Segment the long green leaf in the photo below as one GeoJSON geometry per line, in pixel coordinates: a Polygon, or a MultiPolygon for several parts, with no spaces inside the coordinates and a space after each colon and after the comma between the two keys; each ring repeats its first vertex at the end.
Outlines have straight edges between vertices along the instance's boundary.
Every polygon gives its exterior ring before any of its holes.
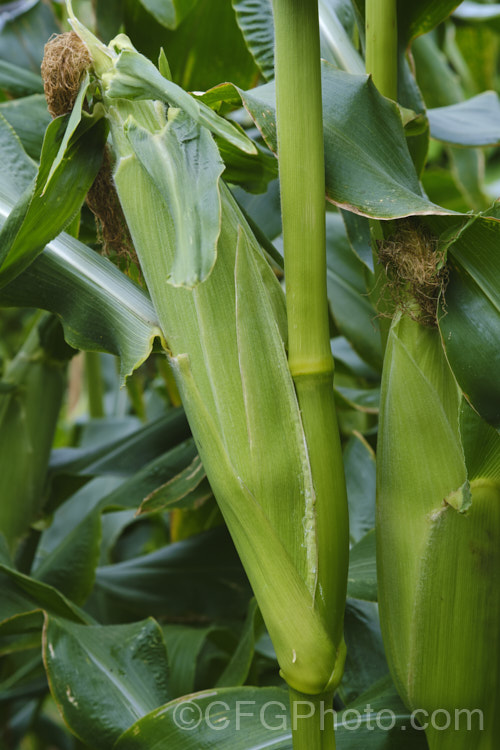
{"type": "MultiPolygon", "coordinates": [[[[204,91],[223,80],[234,81],[245,88],[258,83],[258,69],[246,45],[242,34],[238,26],[233,8],[229,0],[215,3],[211,0],[198,0],[195,7],[184,19],[178,29],[171,31],[163,28],[159,37],[168,57],[173,80],[189,91],[204,91]]],[[[143,41],[140,50],[154,60],[157,54],[156,48],[149,54],[143,41]]],[[[131,26],[132,34],[135,39],[135,30],[131,26]]],[[[150,24],[146,24],[149,33],[150,24]]]]}
{"type": "Polygon", "coordinates": [[[22,146],[19,138],[7,120],[0,113],[0,180],[3,184],[7,184],[13,199],[19,198],[35,179],[37,171],[37,165],[26,153],[22,146]]]}
{"type": "Polygon", "coordinates": [[[102,508],[138,508],[137,514],[177,508],[192,508],[212,494],[198,455],[188,464],[189,459],[196,453],[193,442],[189,440],[173,448],[163,455],[149,463],[132,476],[117,490],[104,498],[101,504],[102,508]]]}
{"type": "MultiPolygon", "coordinates": [[[[310,706],[298,704],[291,714],[289,699],[286,690],[274,687],[240,687],[206,691],[172,701],[135,723],[116,742],[114,750],[188,750],[199,750],[203,747],[225,750],[292,750],[291,726],[294,715],[297,722],[310,710],[310,706]]],[[[333,715],[328,704],[323,704],[325,728],[335,719],[336,746],[340,750],[388,750],[424,750],[427,746],[423,733],[412,726],[409,712],[401,703],[390,680],[381,681],[343,711],[333,715]],[[390,711],[390,716],[377,714],[384,709],[390,711]]]]}
{"type": "Polygon", "coordinates": [[[232,4],[235,11],[237,21],[250,51],[266,80],[274,78],[274,32],[272,6],[270,0],[232,0],[232,4]]]}
{"type": "Polygon", "coordinates": [[[463,398],[460,415],[460,426],[468,475],[471,482],[476,479],[483,480],[492,480],[500,484],[500,434],[483,420],[470,406],[463,398]]]}
{"type": "Polygon", "coordinates": [[[460,3],[453,13],[453,17],[461,21],[468,23],[484,23],[488,24],[497,31],[500,29],[500,4],[490,2],[486,3],[476,2],[466,0],[460,3]]]}
{"type": "Polygon", "coordinates": [[[326,221],[327,231],[327,286],[328,296],[334,319],[340,332],[348,339],[353,347],[363,359],[377,369],[382,368],[382,354],[380,346],[380,334],[376,319],[377,313],[369,300],[364,267],[349,245],[341,217],[337,214],[327,213],[326,221]]]}
{"type": "Polygon", "coordinates": [[[0,59],[7,60],[11,63],[31,71],[35,74],[39,74],[44,50],[44,46],[51,35],[61,32],[52,6],[38,0],[24,0],[24,2],[13,2],[3,9],[9,12],[2,19],[2,25],[0,37],[0,59]]]}
{"type": "Polygon", "coordinates": [[[351,542],[355,544],[371,529],[375,527],[375,493],[376,489],[375,462],[375,456],[373,450],[361,436],[355,433],[348,441],[344,449],[344,460],[349,506],[349,525],[351,542]]]}
{"type": "Polygon", "coordinates": [[[256,600],[252,598],[243,628],[238,645],[229,662],[215,684],[218,688],[235,686],[243,684],[247,679],[253,659],[255,643],[256,639],[263,629],[262,618],[256,600]]]}
{"type": "Polygon", "coordinates": [[[0,88],[9,92],[17,96],[25,96],[43,92],[43,87],[42,80],[40,76],[28,70],[5,60],[0,60],[0,88]]]}
{"type": "Polygon", "coordinates": [[[59,545],[39,561],[36,567],[32,572],[33,577],[43,582],[51,585],[71,600],[80,605],[84,603],[93,587],[95,576],[95,569],[98,564],[101,538],[101,525],[99,513],[94,512],[89,514],[83,523],[79,524],[77,528],[67,534],[59,545]]]}
{"type": "Polygon", "coordinates": [[[43,143],[44,134],[51,121],[51,117],[48,111],[45,97],[42,93],[0,103],[0,113],[9,123],[17,134],[29,156],[39,162],[43,143]]]}
{"type": "MultiPolygon", "coordinates": [[[[500,388],[498,374],[500,363],[500,349],[498,345],[498,333],[500,325],[500,276],[499,271],[500,213],[494,206],[489,212],[470,221],[461,229],[447,231],[450,274],[449,282],[444,294],[439,323],[445,349],[452,369],[466,397],[483,417],[498,429],[500,425],[500,388]]],[[[431,225],[438,234],[447,225],[443,219],[432,219],[431,225]]]]}
{"type": "MultiPolygon", "coordinates": [[[[120,365],[122,381],[149,356],[154,339],[162,336],[155,312],[147,295],[135,285],[108,260],[103,258],[69,235],[62,234],[48,244],[41,254],[23,273],[0,290],[0,306],[35,306],[55,313],[61,318],[67,342],[76,348],[87,350],[105,351],[121,356],[120,365]]],[[[0,185],[0,216],[5,220],[12,208],[12,203],[5,186],[0,185]]]]}
{"type": "Polygon", "coordinates": [[[39,315],[15,357],[6,367],[2,377],[9,387],[0,396],[0,496],[5,499],[0,505],[0,527],[13,550],[32,524],[40,518],[44,501],[44,487],[50,453],[66,385],[65,375],[67,362],[75,352],[65,344],[59,322],[50,315],[39,315]]]}
{"type": "Polygon", "coordinates": [[[424,34],[430,31],[449,16],[452,11],[460,4],[460,0],[414,0],[410,4],[404,0],[398,0],[397,10],[398,22],[398,32],[406,43],[417,36],[424,34]]]}
{"type": "Polygon", "coordinates": [[[47,130],[42,151],[41,164],[33,194],[26,193],[10,215],[0,234],[0,261],[2,265],[0,271],[0,284],[4,286],[28,266],[42,251],[45,245],[59,234],[78,212],[101,164],[106,132],[106,125],[103,119],[93,120],[87,117],[81,124],[71,139],[63,159],[55,171],[49,184],[48,179],[66,129],[66,118],[56,119],[50,124],[47,130]]]}
{"type": "Polygon", "coordinates": [[[188,698],[180,698],[163,706],[129,728],[115,744],[114,750],[163,750],[197,750],[201,747],[216,748],[220,750],[263,750],[271,747],[275,750],[288,750],[292,749],[289,713],[289,704],[287,692],[280,688],[266,688],[245,687],[241,688],[223,688],[194,694],[188,698]],[[241,719],[238,732],[236,728],[236,713],[238,701],[249,701],[241,704],[250,715],[241,719]],[[259,722],[259,714],[265,705],[268,709],[263,722],[259,722]],[[204,720],[208,710],[209,722],[204,720]]]}
{"type": "Polygon", "coordinates": [[[158,22],[170,29],[176,29],[183,19],[196,4],[198,0],[140,0],[141,3],[158,22]]]}
{"type": "Polygon", "coordinates": [[[195,684],[200,658],[204,648],[207,644],[209,638],[216,628],[213,624],[202,627],[197,627],[185,625],[168,624],[162,627],[167,649],[170,671],[170,694],[175,698],[195,692],[195,684]]]}
{"type": "MultiPolygon", "coordinates": [[[[339,68],[353,73],[362,74],[364,70],[363,62],[352,41],[352,7],[342,0],[320,0],[318,8],[319,14],[321,45],[321,56],[339,68]]],[[[274,26],[271,0],[232,0],[238,22],[248,47],[266,80],[271,80],[274,76],[274,26]]]]}
{"type": "Polygon", "coordinates": [[[0,564],[0,572],[2,579],[2,600],[0,606],[0,623],[5,624],[8,620],[26,615],[30,615],[30,627],[33,623],[32,614],[40,610],[45,610],[73,621],[82,623],[91,622],[92,618],[69,600],[52,586],[22,573],[15,569],[8,559],[3,556],[0,564]]]}
{"type": "Polygon", "coordinates": [[[182,462],[192,460],[195,452],[191,441],[184,442],[191,434],[182,408],[168,410],[165,415],[149,422],[125,436],[119,436],[99,443],[94,436],[94,443],[82,448],[64,448],[53,451],[51,462],[51,469],[54,474],[59,474],[90,476],[102,476],[107,475],[127,477],[135,476],[136,472],[143,468],[145,464],[173,448],[179,453],[176,457],[170,457],[174,466],[176,459],[182,462]]]}
{"type": "Polygon", "coordinates": [[[43,655],[51,692],[65,720],[75,734],[96,750],[108,750],[121,733],[135,721],[166,701],[169,696],[166,650],[161,631],[157,623],[151,619],[127,625],[107,626],[81,626],[46,615],[44,631],[43,655]]]}
{"type": "MultiPolygon", "coordinates": [[[[195,493],[195,491],[200,485],[206,477],[204,470],[198,455],[196,455],[192,462],[184,469],[179,473],[169,479],[166,483],[154,488],[154,491],[145,498],[140,506],[139,513],[144,513],[161,510],[167,510],[175,507],[179,507],[179,504],[187,495],[190,499],[190,506],[200,497],[200,493],[195,493]]],[[[202,489],[201,497],[211,495],[210,488],[205,485],[202,489]]]]}
{"type": "Polygon", "coordinates": [[[372,528],[350,551],[347,593],[351,598],[374,602],[377,601],[377,579],[375,545],[375,533],[372,528]]]}
{"type": "Polygon", "coordinates": [[[500,390],[498,376],[500,361],[499,357],[498,334],[500,322],[500,307],[485,294],[473,276],[459,263],[452,263],[449,283],[446,295],[446,314],[440,320],[440,328],[447,354],[456,377],[464,393],[485,419],[498,428],[500,427],[500,390]]]}
{"type": "Polygon", "coordinates": [[[363,693],[371,688],[377,682],[388,674],[389,670],[385,657],[379,622],[378,608],[375,603],[350,599],[346,601],[345,632],[347,651],[345,669],[343,679],[339,687],[339,694],[344,703],[348,704],[356,699],[363,693]]]}
{"type": "Polygon", "coordinates": [[[482,146],[497,145],[500,141],[500,103],[498,95],[490,90],[463,102],[447,106],[428,110],[427,114],[429,119],[431,136],[436,139],[447,143],[465,146],[482,146]]]}
{"type": "MultiPolygon", "coordinates": [[[[322,79],[324,108],[326,187],[328,199],[339,206],[363,215],[383,219],[402,217],[414,214],[453,213],[434,204],[424,196],[408,149],[399,112],[395,104],[381,96],[369,78],[337,70],[327,63],[323,63],[322,79]]],[[[276,152],[275,93],[274,82],[254,89],[243,91],[231,85],[219,86],[206,93],[204,100],[211,104],[238,96],[256,123],[269,147],[276,152]]]]}
{"type": "Polygon", "coordinates": [[[251,593],[247,580],[226,529],[220,527],[167,546],[153,553],[119,563],[98,567],[96,575],[96,582],[93,596],[102,596],[111,621],[115,621],[121,614],[138,616],[145,611],[155,616],[163,616],[190,618],[194,613],[199,617],[240,617],[246,610],[251,593]]]}

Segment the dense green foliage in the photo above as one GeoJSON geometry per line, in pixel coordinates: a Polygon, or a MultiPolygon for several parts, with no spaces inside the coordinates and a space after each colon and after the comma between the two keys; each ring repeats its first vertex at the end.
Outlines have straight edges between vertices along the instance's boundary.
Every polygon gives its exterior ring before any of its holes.
{"type": "MultiPolygon", "coordinates": [[[[64,4],[48,0],[0,4],[0,750],[92,750],[293,748],[287,686],[309,679],[314,643],[329,677],[339,648],[335,606],[323,594],[322,582],[339,596],[334,570],[314,572],[311,562],[330,530],[303,525],[299,505],[314,483],[305,444],[312,445],[286,362],[286,323],[279,180],[273,16],[270,0],[73,0],[75,14],[105,45],[120,31],[128,35],[115,41],[112,73],[105,48],[96,47],[93,73],[84,75],[73,112],[50,118],[39,71],[48,37],[70,29],[64,4]],[[111,143],[115,182],[129,227],[112,242],[105,223],[111,218],[125,227],[118,203],[96,218],[84,201],[102,163],[105,142],[111,143]],[[212,717],[189,732],[176,719],[186,694],[199,714],[212,717]],[[304,661],[297,666],[292,640],[304,634],[304,661]],[[266,727],[258,715],[272,701],[278,708],[266,727]],[[253,714],[236,723],[241,701],[248,701],[253,714]]],[[[500,4],[445,1],[398,2],[397,102],[383,96],[364,71],[365,3],[357,0],[319,0],[326,206],[326,273],[335,399],[348,495],[350,550],[344,631],[347,653],[343,679],[334,695],[337,746],[346,750],[469,747],[425,733],[410,722],[411,709],[467,708],[487,690],[493,701],[500,691],[497,659],[500,603],[490,592],[498,572],[500,452],[500,205],[500,103],[498,99],[500,4]],[[476,596],[472,618],[463,592],[449,597],[447,624],[455,622],[448,652],[433,643],[435,633],[410,616],[412,602],[431,613],[444,587],[452,591],[462,561],[467,590],[476,596]],[[391,566],[397,550],[414,571],[413,552],[426,559],[427,590],[391,566]],[[465,688],[442,706],[422,675],[440,662],[438,686],[446,692],[457,673],[465,688]],[[408,276],[404,246],[421,250],[422,269],[408,276]],[[445,499],[452,535],[431,516],[445,499]],[[406,653],[414,647],[417,678],[405,674],[406,653]],[[435,542],[454,567],[440,571],[435,542]],[[431,666],[418,669],[427,644],[431,666]],[[486,573],[478,585],[474,562],[486,573]],[[489,607],[488,622],[475,615],[489,607]],[[475,652],[465,635],[478,637],[475,652]]],[[[294,94],[298,110],[307,96],[299,89],[294,94]]],[[[109,196],[111,181],[98,194],[109,196]]]]}

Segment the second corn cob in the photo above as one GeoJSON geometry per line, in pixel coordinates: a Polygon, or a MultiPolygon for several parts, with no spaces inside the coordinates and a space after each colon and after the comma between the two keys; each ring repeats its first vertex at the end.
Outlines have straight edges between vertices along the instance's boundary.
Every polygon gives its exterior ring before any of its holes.
{"type": "Polygon", "coordinates": [[[380,612],[384,642],[392,674],[402,698],[425,728],[430,750],[493,750],[500,730],[498,708],[498,672],[500,665],[500,639],[497,631],[500,614],[500,436],[474,413],[461,394],[445,357],[438,330],[399,314],[392,324],[384,365],[377,471],[377,555],[380,612]]]}

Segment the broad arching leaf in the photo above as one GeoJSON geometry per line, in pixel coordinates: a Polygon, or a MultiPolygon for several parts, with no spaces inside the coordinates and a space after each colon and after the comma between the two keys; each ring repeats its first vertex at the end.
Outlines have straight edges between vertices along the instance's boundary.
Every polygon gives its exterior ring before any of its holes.
{"type": "Polygon", "coordinates": [[[66,722],[74,733],[96,750],[109,750],[118,736],[134,722],[169,699],[167,656],[161,630],[156,622],[151,619],[127,625],[106,626],[94,625],[78,625],[46,615],[43,643],[43,657],[52,694],[66,722]]]}

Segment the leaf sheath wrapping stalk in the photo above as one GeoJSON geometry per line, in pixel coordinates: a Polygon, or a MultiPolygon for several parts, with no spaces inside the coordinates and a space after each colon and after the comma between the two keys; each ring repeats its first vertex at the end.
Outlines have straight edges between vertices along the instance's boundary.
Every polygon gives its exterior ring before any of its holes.
{"type": "Polygon", "coordinates": [[[464,412],[459,390],[446,361],[438,331],[420,326],[412,320],[402,318],[393,322],[384,365],[377,473],[377,559],[379,583],[379,601],[384,642],[391,672],[407,706],[431,712],[440,709],[451,711],[451,727],[447,732],[428,729],[430,748],[491,748],[492,736],[498,736],[498,697],[500,593],[497,586],[500,564],[500,438],[475,415],[472,423],[460,417],[464,412]],[[455,732],[455,709],[483,711],[484,731],[476,714],[468,731],[465,717],[455,732]],[[476,447],[482,440],[487,449],[479,460],[476,447]],[[472,443],[471,451],[462,447],[472,443]]]}

